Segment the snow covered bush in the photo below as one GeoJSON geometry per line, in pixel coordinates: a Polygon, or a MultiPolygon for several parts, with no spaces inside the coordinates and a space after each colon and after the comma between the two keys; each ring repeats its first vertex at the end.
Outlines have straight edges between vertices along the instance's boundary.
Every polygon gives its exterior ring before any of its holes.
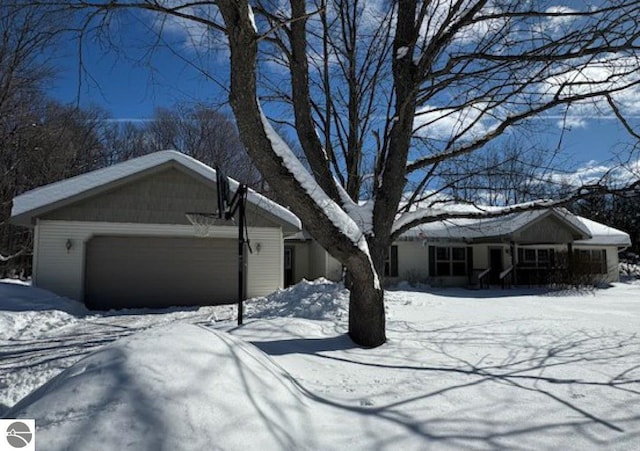
{"type": "Polygon", "coordinates": [[[620,275],[620,279],[624,281],[626,279],[640,279],[640,264],[624,262],[620,262],[619,267],[620,275]]]}

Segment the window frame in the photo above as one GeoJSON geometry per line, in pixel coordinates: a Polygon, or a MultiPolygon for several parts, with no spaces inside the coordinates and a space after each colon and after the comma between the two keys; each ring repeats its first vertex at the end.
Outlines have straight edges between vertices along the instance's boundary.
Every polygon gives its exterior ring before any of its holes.
{"type": "Polygon", "coordinates": [[[469,254],[467,246],[434,246],[434,272],[436,277],[467,277],[469,274],[468,264],[469,254]]]}

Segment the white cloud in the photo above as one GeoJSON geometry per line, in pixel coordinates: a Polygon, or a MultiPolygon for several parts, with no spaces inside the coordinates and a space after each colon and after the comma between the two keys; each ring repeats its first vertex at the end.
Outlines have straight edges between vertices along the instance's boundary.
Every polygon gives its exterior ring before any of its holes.
{"type": "MultiPolygon", "coordinates": [[[[165,33],[178,39],[183,47],[194,51],[205,50],[221,50],[225,51],[227,47],[224,34],[203,23],[192,20],[187,17],[180,17],[167,14],[155,16],[154,23],[154,28],[162,33],[165,33]]],[[[202,5],[198,6],[189,6],[180,10],[181,13],[205,19],[212,22],[217,23],[221,21],[218,9],[213,5],[202,5]]],[[[176,7],[184,4],[184,1],[174,0],[164,0],[163,5],[167,7],[176,7]]]]}
{"type": "Polygon", "coordinates": [[[579,128],[586,129],[587,127],[587,119],[583,117],[570,115],[562,119],[557,121],[558,128],[569,129],[575,129],[579,128]]]}
{"type": "Polygon", "coordinates": [[[637,116],[640,112],[640,57],[633,57],[616,54],[611,54],[606,57],[592,62],[588,62],[579,67],[557,73],[541,84],[540,89],[544,100],[549,100],[555,97],[568,99],[573,96],[594,95],[594,97],[572,103],[568,110],[568,122],[559,121],[558,126],[586,127],[588,118],[601,117],[615,117],[605,97],[597,94],[601,92],[609,92],[611,97],[622,114],[627,117],[637,116]]]}
{"type": "Polygon", "coordinates": [[[605,184],[611,187],[624,187],[635,181],[640,179],[640,160],[635,160],[627,163],[619,162],[612,162],[604,163],[591,161],[571,172],[566,172],[562,173],[558,172],[549,174],[547,178],[550,182],[561,185],[577,188],[584,185],[597,184],[605,184]]]}
{"type": "Polygon", "coordinates": [[[552,6],[546,9],[545,13],[553,15],[548,17],[542,22],[534,27],[534,31],[546,35],[554,35],[562,32],[566,30],[568,26],[576,20],[576,16],[574,14],[578,11],[566,6],[559,5],[557,6],[552,6]]]}
{"type": "MultiPolygon", "coordinates": [[[[607,56],[591,62],[587,62],[569,70],[557,73],[549,77],[545,84],[547,94],[568,97],[574,95],[589,94],[604,90],[612,91],[621,89],[635,82],[640,81],[640,73],[638,69],[640,65],[640,57],[627,56],[612,53],[607,56]]],[[[636,88],[636,95],[640,95],[636,88]]]]}
{"type": "Polygon", "coordinates": [[[429,106],[429,105],[423,107],[417,111],[414,121],[414,130],[418,135],[443,140],[452,138],[471,139],[477,138],[487,133],[492,125],[492,121],[483,114],[487,108],[486,103],[479,103],[466,107],[457,109],[451,108],[429,106]]]}

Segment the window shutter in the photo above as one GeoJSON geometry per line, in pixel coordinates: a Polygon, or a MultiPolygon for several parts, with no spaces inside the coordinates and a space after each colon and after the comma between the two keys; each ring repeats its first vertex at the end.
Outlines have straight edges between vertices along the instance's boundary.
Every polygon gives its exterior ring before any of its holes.
{"type": "Polygon", "coordinates": [[[390,277],[398,277],[398,246],[396,245],[392,245],[390,251],[391,252],[390,259],[390,277]]]}
{"type": "Polygon", "coordinates": [[[602,254],[602,258],[601,262],[602,262],[601,274],[607,274],[607,260],[606,249],[603,249],[601,250],[602,254]]]}
{"type": "Polygon", "coordinates": [[[435,246],[429,246],[428,249],[428,254],[429,272],[429,276],[434,277],[436,276],[436,270],[435,272],[436,267],[435,260],[435,246]]]}
{"type": "Polygon", "coordinates": [[[471,246],[467,247],[467,275],[471,276],[473,273],[473,249],[471,246]]]}

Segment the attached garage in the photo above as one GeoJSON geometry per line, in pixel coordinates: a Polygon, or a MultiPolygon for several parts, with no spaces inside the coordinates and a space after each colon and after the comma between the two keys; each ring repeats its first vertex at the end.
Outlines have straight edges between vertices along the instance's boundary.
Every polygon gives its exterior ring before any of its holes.
{"type": "MultiPolygon", "coordinates": [[[[162,151],[27,192],[14,199],[12,222],[35,228],[33,284],[63,296],[83,301],[90,307],[98,309],[206,305],[237,302],[238,260],[237,221],[215,221],[206,237],[195,236],[194,228],[185,217],[185,212],[216,212],[216,171],[179,152],[162,151]]],[[[248,234],[254,252],[245,254],[245,297],[264,296],[284,285],[284,238],[300,231],[300,221],[289,210],[250,190],[247,196],[247,216],[248,234]]],[[[231,190],[237,189],[237,184],[232,183],[231,190]]]]}
{"type": "Polygon", "coordinates": [[[85,263],[85,302],[90,308],[102,310],[114,308],[172,306],[181,305],[206,305],[228,303],[237,300],[237,266],[232,263],[237,259],[238,245],[235,239],[211,239],[166,237],[96,236],[87,241],[85,263]]]}

